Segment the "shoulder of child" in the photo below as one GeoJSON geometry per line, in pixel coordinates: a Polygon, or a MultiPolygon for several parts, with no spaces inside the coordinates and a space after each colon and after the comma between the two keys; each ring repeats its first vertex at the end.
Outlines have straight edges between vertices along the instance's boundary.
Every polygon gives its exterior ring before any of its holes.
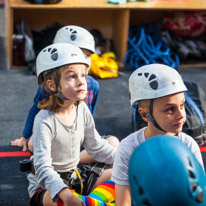
{"type": "Polygon", "coordinates": [[[92,76],[88,75],[87,74],[87,78],[85,79],[87,79],[87,83],[95,83],[99,88],[99,85],[98,81],[93,78],[92,76]]]}
{"type": "Polygon", "coordinates": [[[54,116],[54,112],[49,110],[41,109],[35,117],[35,119],[38,119],[38,121],[50,118],[50,117],[54,116]]]}
{"type": "Polygon", "coordinates": [[[87,105],[84,101],[82,101],[78,103],[78,110],[77,108],[78,113],[78,117],[82,116],[80,117],[84,119],[85,119],[85,118],[90,121],[92,118],[93,120],[93,117],[87,105]]]}
{"type": "Polygon", "coordinates": [[[90,111],[87,105],[84,101],[82,101],[78,103],[78,110],[90,111]]]}
{"type": "Polygon", "coordinates": [[[183,132],[182,132],[178,134],[178,137],[180,140],[188,145],[194,145],[198,146],[197,142],[192,138],[194,137],[192,137],[187,134],[183,132]]]}
{"type": "Polygon", "coordinates": [[[138,146],[145,141],[145,137],[144,134],[145,128],[143,128],[137,131],[132,133],[123,139],[122,139],[120,143],[120,147],[125,148],[125,149],[130,148],[130,150],[133,150],[138,146]]]}

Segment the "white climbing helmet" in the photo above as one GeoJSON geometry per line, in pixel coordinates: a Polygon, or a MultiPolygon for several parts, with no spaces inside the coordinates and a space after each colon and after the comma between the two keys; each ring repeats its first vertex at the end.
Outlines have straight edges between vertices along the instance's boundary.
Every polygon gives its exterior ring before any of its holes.
{"type": "Polygon", "coordinates": [[[78,63],[86,65],[86,67],[89,67],[88,62],[86,58],[81,49],[74,45],[66,43],[55,43],[57,44],[52,44],[44,48],[38,55],[36,61],[36,74],[39,81],[39,79],[40,75],[49,70],[64,66],[65,65],[74,64],[78,63]]]}
{"type": "Polygon", "coordinates": [[[58,30],[54,39],[54,43],[68,43],[73,44],[79,47],[79,48],[88,50],[92,52],[93,53],[95,53],[95,43],[94,38],[90,32],[82,27],[70,25],[71,26],[65,26],[58,30]]]}
{"type": "Polygon", "coordinates": [[[146,65],[139,68],[135,70],[132,74],[129,79],[129,86],[130,102],[132,106],[136,102],[140,100],[151,99],[157,98],[181,92],[187,91],[187,89],[180,75],[174,68],[161,64],[149,64],[151,65],[146,65]]]}

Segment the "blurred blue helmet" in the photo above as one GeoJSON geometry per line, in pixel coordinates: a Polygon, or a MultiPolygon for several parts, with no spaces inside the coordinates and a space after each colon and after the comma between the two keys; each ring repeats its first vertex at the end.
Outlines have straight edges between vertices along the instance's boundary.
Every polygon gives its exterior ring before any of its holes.
{"type": "Polygon", "coordinates": [[[132,155],[129,164],[129,179],[132,198],[132,202],[134,206],[206,206],[206,186],[205,175],[203,169],[192,152],[190,150],[182,141],[173,137],[161,135],[163,136],[157,136],[147,140],[139,146],[136,149],[132,155]]]}

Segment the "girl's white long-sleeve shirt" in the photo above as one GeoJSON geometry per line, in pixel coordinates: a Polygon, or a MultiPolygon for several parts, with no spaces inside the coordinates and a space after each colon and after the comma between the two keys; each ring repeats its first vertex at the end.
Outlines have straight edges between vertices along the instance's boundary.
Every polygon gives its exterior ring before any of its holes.
{"type": "Polygon", "coordinates": [[[29,185],[28,189],[30,197],[34,194],[37,188],[41,187],[48,191],[55,202],[59,199],[57,195],[63,188],[67,187],[62,180],[57,172],[66,172],[76,168],[79,162],[80,148],[82,145],[94,159],[99,162],[104,162],[108,164],[113,164],[114,158],[116,150],[103,139],[96,130],[93,118],[87,106],[83,101],[78,105],[76,122],[70,126],[63,124],[56,116],[54,112],[47,110],[41,110],[37,115],[34,122],[32,141],[34,149],[34,154],[31,158],[33,159],[35,168],[35,175],[31,174],[28,175],[29,185]]]}

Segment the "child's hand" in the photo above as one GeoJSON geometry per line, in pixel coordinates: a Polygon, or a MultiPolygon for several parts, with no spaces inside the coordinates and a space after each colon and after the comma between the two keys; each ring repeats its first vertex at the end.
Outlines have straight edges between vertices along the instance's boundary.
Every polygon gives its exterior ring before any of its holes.
{"type": "Polygon", "coordinates": [[[26,143],[27,139],[25,137],[21,137],[21,138],[13,140],[12,142],[11,140],[11,145],[14,146],[18,147],[22,147],[22,151],[26,151],[26,143]]]}
{"type": "Polygon", "coordinates": [[[84,201],[79,198],[73,195],[73,197],[69,198],[68,197],[66,201],[64,201],[64,206],[86,206],[84,202],[82,202],[84,201]]]}
{"type": "Polygon", "coordinates": [[[200,144],[198,145],[201,147],[202,147],[206,146],[206,140],[205,140],[200,144]]]}
{"type": "Polygon", "coordinates": [[[84,202],[82,202],[84,201],[74,195],[73,194],[68,188],[64,188],[64,189],[60,191],[58,195],[61,200],[63,201],[64,205],[65,206],[86,206],[84,202]]]}

